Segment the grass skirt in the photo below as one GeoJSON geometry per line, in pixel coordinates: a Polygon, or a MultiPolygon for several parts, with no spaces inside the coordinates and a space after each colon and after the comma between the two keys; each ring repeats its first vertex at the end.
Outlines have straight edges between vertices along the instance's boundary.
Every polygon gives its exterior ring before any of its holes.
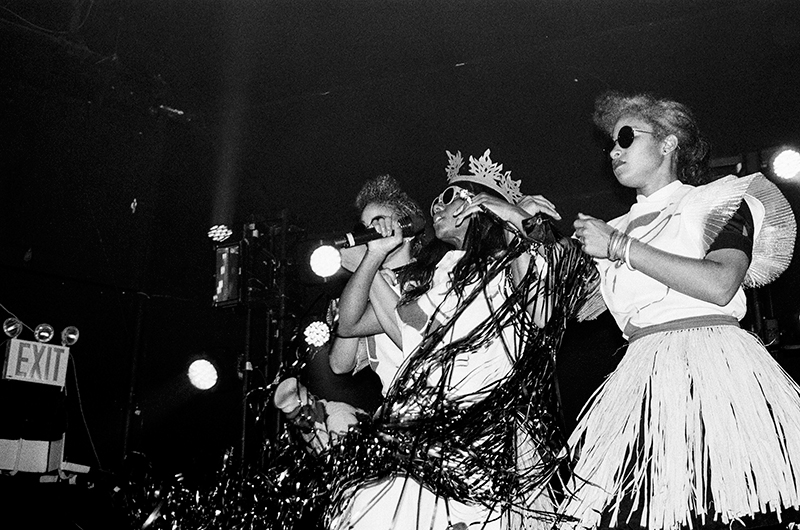
{"type": "Polygon", "coordinates": [[[575,494],[561,505],[561,514],[578,519],[574,526],[585,528],[631,525],[653,529],[691,527],[717,521],[725,524],[761,513],[775,512],[779,521],[782,509],[797,508],[800,501],[800,388],[770,355],[757,337],[735,326],[710,326],[648,334],[630,344],[623,360],[588,402],[568,443],[577,461],[569,490],[575,494]]]}

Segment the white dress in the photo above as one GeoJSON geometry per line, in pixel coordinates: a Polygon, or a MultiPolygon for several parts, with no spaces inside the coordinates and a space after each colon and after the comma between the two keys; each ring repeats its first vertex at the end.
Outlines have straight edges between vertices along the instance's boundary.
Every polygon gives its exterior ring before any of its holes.
{"type": "MultiPolygon", "coordinates": [[[[328,526],[333,530],[355,529],[364,530],[384,529],[401,530],[445,530],[451,528],[482,528],[488,530],[511,528],[543,528],[551,526],[538,520],[527,519],[519,514],[479,504],[468,504],[441,497],[411,477],[396,474],[371,484],[360,486],[353,492],[346,510],[328,526]]],[[[445,382],[441,382],[442,370],[434,367],[428,378],[430,388],[444,388],[448,400],[466,408],[483,398],[509,375],[516,354],[521,350],[520,338],[511,325],[498,331],[492,341],[476,351],[470,351],[458,355],[445,382]]],[[[435,271],[431,289],[414,303],[400,308],[398,315],[405,355],[410,355],[421,342],[426,331],[451,320],[460,304],[458,298],[449,287],[452,270],[463,255],[464,251],[451,251],[442,258],[435,271]]],[[[488,284],[484,290],[459,316],[441,343],[451,343],[470,334],[478,323],[491,317],[492,311],[506,300],[508,284],[507,272],[503,271],[488,284]]],[[[555,507],[548,495],[532,495],[528,502],[533,509],[554,512],[555,507]]],[[[417,404],[411,403],[402,414],[410,416],[425,412],[426,400],[421,398],[417,404]]],[[[519,454],[535,459],[533,445],[523,440],[518,442],[519,454]]],[[[476,283],[467,287],[464,296],[477,287],[476,283]]]]}

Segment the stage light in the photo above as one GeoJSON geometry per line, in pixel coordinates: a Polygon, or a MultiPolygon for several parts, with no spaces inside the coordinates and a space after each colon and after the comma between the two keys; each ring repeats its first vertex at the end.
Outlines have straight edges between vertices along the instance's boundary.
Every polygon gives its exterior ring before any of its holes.
{"type": "Polygon", "coordinates": [[[319,321],[315,321],[306,326],[304,332],[305,340],[308,345],[320,347],[327,343],[330,338],[330,329],[326,323],[319,321]]]}
{"type": "Polygon", "coordinates": [[[23,323],[16,318],[7,318],[3,324],[3,330],[6,335],[11,338],[15,338],[20,335],[23,328],[23,323]]]}
{"type": "Polygon", "coordinates": [[[192,385],[201,390],[207,390],[212,388],[217,383],[218,377],[217,369],[211,362],[206,359],[197,359],[190,364],[187,375],[192,385]]]}
{"type": "Polygon", "coordinates": [[[339,252],[335,247],[327,245],[323,245],[314,250],[311,254],[309,263],[313,272],[323,278],[328,278],[338,272],[341,266],[341,256],[339,252]]]}
{"type": "Polygon", "coordinates": [[[73,326],[68,326],[62,330],[61,337],[61,342],[63,346],[70,347],[74,345],[78,341],[79,335],[79,331],[77,327],[73,326]]]}
{"type": "Polygon", "coordinates": [[[54,330],[52,326],[48,324],[39,324],[34,331],[34,335],[37,341],[42,343],[46,343],[53,339],[54,334],[54,330]]]}
{"type": "Polygon", "coordinates": [[[210,228],[208,232],[208,237],[216,242],[222,242],[228,239],[233,233],[231,229],[223,224],[215,225],[210,228]]]}
{"type": "Polygon", "coordinates": [[[776,150],[770,160],[770,168],[773,174],[780,179],[787,180],[797,178],[800,174],[800,153],[797,149],[788,147],[776,150]]]}
{"type": "Polygon", "coordinates": [[[239,304],[242,300],[244,294],[240,287],[240,282],[242,271],[242,249],[241,242],[236,242],[217,246],[215,251],[216,257],[216,285],[215,292],[212,298],[214,307],[224,307],[239,304]]]}

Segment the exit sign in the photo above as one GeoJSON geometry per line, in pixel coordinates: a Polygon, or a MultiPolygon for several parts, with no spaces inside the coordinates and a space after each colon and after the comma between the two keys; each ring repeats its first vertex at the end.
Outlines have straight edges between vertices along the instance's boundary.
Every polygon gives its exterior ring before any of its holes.
{"type": "Polygon", "coordinates": [[[4,379],[30,382],[65,387],[69,351],[68,347],[17,339],[10,339],[7,346],[3,373],[4,379]]]}

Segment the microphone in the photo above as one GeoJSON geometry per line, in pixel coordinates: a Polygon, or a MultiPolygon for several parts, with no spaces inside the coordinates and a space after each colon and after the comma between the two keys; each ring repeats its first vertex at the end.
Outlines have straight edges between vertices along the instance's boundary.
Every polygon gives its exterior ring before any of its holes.
{"type": "MultiPolygon", "coordinates": [[[[347,248],[362,245],[374,240],[383,237],[374,227],[364,227],[344,234],[340,236],[335,236],[331,241],[331,245],[337,248],[347,248]]],[[[400,221],[403,237],[412,237],[420,233],[424,228],[424,220],[419,217],[403,217],[400,221]]]]}

